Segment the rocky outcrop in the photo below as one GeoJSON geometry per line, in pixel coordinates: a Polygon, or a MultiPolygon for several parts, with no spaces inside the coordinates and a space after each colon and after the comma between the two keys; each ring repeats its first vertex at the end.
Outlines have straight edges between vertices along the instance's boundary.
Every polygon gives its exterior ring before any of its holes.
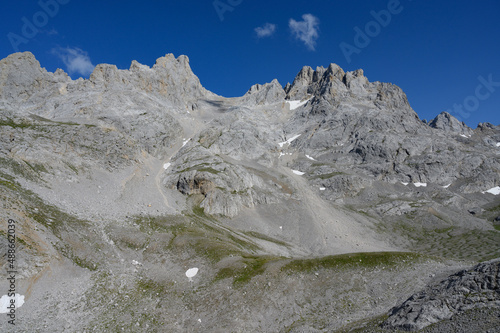
{"type": "Polygon", "coordinates": [[[439,129],[446,132],[464,135],[468,136],[472,135],[473,131],[463,122],[461,122],[447,112],[443,112],[435,118],[429,122],[429,126],[433,128],[439,129]]]}
{"type": "Polygon", "coordinates": [[[186,195],[201,194],[205,197],[200,204],[208,214],[235,217],[243,207],[251,208],[259,204],[275,202],[282,196],[271,180],[266,181],[253,169],[245,164],[232,163],[227,159],[221,157],[219,147],[214,146],[214,141],[220,137],[220,132],[214,133],[210,129],[201,133],[199,140],[200,145],[189,143],[171,159],[172,166],[168,171],[168,175],[164,178],[164,183],[167,187],[176,189],[186,195]]]}
{"type": "Polygon", "coordinates": [[[7,58],[0,60],[0,100],[19,105],[25,103],[29,103],[33,98],[35,102],[40,102],[41,97],[52,96],[64,91],[65,84],[71,81],[68,75],[61,70],[58,70],[54,73],[47,72],[45,68],[41,68],[40,64],[31,52],[25,52],[23,53],[16,53],[8,56],[7,58]]]}
{"type": "Polygon", "coordinates": [[[278,80],[274,79],[271,83],[267,83],[263,85],[257,84],[253,85],[245,95],[241,98],[244,105],[250,105],[255,106],[275,103],[282,102],[285,98],[285,93],[282,86],[279,84],[278,80]]]}
{"type": "Polygon", "coordinates": [[[197,101],[214,95],[202,87],[198,78],[193,73],[189,65],[189,60],[187,56],[182,55],[177,58],[172,54],[168,54],[165,56],[157,59],[155,65],[151,68],[133,61],[129,70],[118,70],[115,65],[101,64],[96,67],[88,80],[93,84],[93,89],[107,90],[111,89],[123,91],[126,90],[139,90],[149,94],[158,95],[166,99],[177,107],[184,108],[189,111],[197,109],[197,101]]]}
{"type": "Polygon", "coordinates": [[[347,93],[347,88],[344,81],[346,73],[336,64],[332,64],[327,68],[319,67],[315,70],[308,66],[303,67],[296,77],[291,85],[287,87],[286,91],[287,95],[287,99],[294,100],[300,100],[308,98],[311,96],[318,96],[326,95],[329,97],[334,97],[347,93]]]}
{"type": "Polygon", "coordinates": [[[486,307],[491,307],[500,308],[500,259],[480,264],[469,270],[463,270],[436,284],[430,285],[424,290],[412,296],[402,304],[392,309],[389,317],[384,323],[384,327],[408,330],[419,330],[429,325],[451,317],[457,313],[477,308],[486,307]]]}
{"type": "MultiPolygon", "coordinates": [[[[129,70],[119,70],[115,65],[103,64],[97,65],[88,80],[81,80],[72,81],[66,73],[59,69],[54,73],[46,72],[30,52],[14,54],[0,61],[0,98],[15,104],[43,104],[47,98],[57,99],[59,105],[65,105],[64,100],[80,98],[76,95],[93,95],[97,92],[102,93],[118,92],[132,94],[145,93],[163,98],[171,107],[182,108],[182,112],[196,110],[198,100],[217,96],[202,87],[197,77],[192,73],[187,56],[180,56],[176,59],[172,53],[158,59],[152,68],[133,61],[129,70]]],[[[70,115],[67,110],[61,109],[50,113],[51,118],[75,116],[75,114],[70,115]]],[[[49,111],[45,111],[46,116],[49,111]]]]}

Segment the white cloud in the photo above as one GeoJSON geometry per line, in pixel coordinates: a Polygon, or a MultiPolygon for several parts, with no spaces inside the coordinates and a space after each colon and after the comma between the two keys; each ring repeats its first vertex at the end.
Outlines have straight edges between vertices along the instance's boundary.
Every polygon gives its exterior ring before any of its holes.
{"type": "Polygon", "coordinates": [[[258,27],[254,29],[257,34],[258,38],[260,38],[269,37],[273,35],[276,30],[276,25],[274,24],[269,23],[265,23],[264,26],[260,27],[258,27]]]}
{"type": "Polygon", "coordinates": [[[46,32],[48,36],[49,35],[57,35],[59,34],[57,30],[56,29],[52,29],[46,32]]]}
{"type": "Polygon", "coordinates": [[[69,47],[65,48],[58,48],[51,50],[64,62],[67,71],[71,74],[77,73],[83,76],[87,76],[91,74],[95,67],[92,63],[88,54],[88,53],[78,48],[72,48],[69,47]]]}
{"type": "Polygon", "coordinates": [[[302,14],[303,21],[296,21],[293,19],[289,19],[289,26],[292,32],[296,38],[300,40],[311,50],[315,50],[316,41],[319,36],[318,29],[319,31],[319,19],[311,14],[302,14]]]}

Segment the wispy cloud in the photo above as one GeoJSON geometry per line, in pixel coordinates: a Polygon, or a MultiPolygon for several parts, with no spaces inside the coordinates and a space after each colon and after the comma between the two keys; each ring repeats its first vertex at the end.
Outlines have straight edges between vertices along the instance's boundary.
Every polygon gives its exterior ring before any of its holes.
{"type": "Polygon", "coordinates": [[[71,74],[77,73],[83,76],[87,76],[91,74],[95,67],[92,63],[88,54],[88,53],[78,48],[71,48],[69,47],[65,48],[59,47],[52,50],[52,53],[58,56],[62,60],[66,67],[66,70],[71,74]]]}
{"type": "Polygon", "coordinates": [[[303,21],[296,21],[293,19],[289,19],[289,26],[291,30],[295,37],[300,40],[311,50],[315,50],[316,41],[319,36],[319,19],[311,14],[302,14],[303,21]]]}
{"type": "Polygon", "coordinates": [[[52,29],[48,31],[45,33],[48,35],[57,35],[59,34],[57,30],[56,29],[52,29]]]}
{"type": "Polygon", "coordinates": [[[258,27],[254,29],[257,34],[258,39],[259,38],[263,38],[272,36],[275,33],[276,29],[276,25],[274,24],[269,23],[265,23],[264,26],[260,27],[258,27]]]}

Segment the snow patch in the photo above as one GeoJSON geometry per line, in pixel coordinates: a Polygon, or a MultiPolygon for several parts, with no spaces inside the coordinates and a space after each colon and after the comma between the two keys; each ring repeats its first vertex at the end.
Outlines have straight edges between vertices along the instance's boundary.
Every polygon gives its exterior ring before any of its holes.
{"type": "Polygon", "coordinates": [[[324,191],[327,189],[324,187],[320,187],[319,189],[320,191],[324,191]]]}
{"type": "Polygon", "coordinates": [[[171,163],[165,163],[163,167],[165,170],[169,168],[167,167],[170,167],[171,163]]]}
{"type": "Polygon", "coordinates": [[[446,189],[447,188],[451,186],[452,185],[450,182],[450,184],[443,186],[442,187],[446,189]]]}
{"type": "Polygon", "coordinates": [[[500,186],[496,186],[498,187],[494,187],[486,191],[482,192],[483,194],[488,193],[495,195],[500,195],[500,186]]]}
{"type": "Polygon", "coordinates": [[[183,147],[192,139],[190,138],[186,139],[183,139],[183,142],[182,147],[183,147]]]}
{"type": "Polygon", "coordinates": [[[0,313],[9,313],[10,309],[8,308],[12,303],[11,299],[15,301],[14,302],[16,309],[21,307],[24,303],[24,299],[25,297],[26,296],[15,293],[15,297],[10,297],[7,295],[2,296],[0,299],[0,313]]]}
{"type": "Polygon", "coordinates": [[[299,100],[287,101],[287,103],[289,106],[290,110],[294,110],[304,105],[311,100],[314,96],[309,99],[304,101],[299,100]]]}
{"type": "Polygon", "coordinates": [[[293,173],[301,176],[305,174],[306,173],[296,170],[292,170],[293,173]]]}
{"type": "Polygon", "coordinates": [[[496,146],[499,147],[500,147],[500,142],[496,143],[496,146]]]}
{"type": "MultiPolygon", "coordinates": [[[[417,182],[415,183],[411,183],[416,187],[426,187],[427,185],[427,183],[423,183],[417,182]]],[[[406,186],[410,183],[404,182],[402,182],[400,183],[406,186]]]]}
{"type": "Polygon", "coordinates": [[[192,278],[197,275],[199,269],[195,267],[196,268],[191,268],[186,271],[185,275],[188,277],[189,281],[192,281],[192,278]]]}
{"type": "Polygon", "coordinates": [[[289,144],[295,140],[299,137],[301,136],[301,134],[297,134],[299,135],[296,135],[289,139],[283,142],[277,144],[281,147],[282,147],[286,144],[289,144]]]}
{"type": "Polygon", "coordinates": [[[309,159],[315,161],[316,161],[314,158],[306,154],[305,156],[309,159]]]}

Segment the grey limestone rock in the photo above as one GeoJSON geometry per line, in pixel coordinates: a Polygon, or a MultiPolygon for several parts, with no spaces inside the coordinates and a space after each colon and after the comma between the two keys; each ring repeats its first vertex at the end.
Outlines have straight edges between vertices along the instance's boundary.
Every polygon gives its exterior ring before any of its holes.
{"type": "Polygon", "coordinates": [[[424,290],[412,296],[402,304],[392,309],[389,317],[384,323],[385,327],[395,328],[407,330],[418,330],[442,320],[450,318],[457,313],[477,308],[486,307],[490,307],[500,308],[500,260],[496,260],[480,264],[469,270],[463,270],[438,283],[429,286],[424,290]]]}
{"type": "MultiPolygon", "coordinates": [[[[40,66],[40,64],[31,52],[25,52],[23,53],[15,53],[0,61],[0,99],[16,104],[27,103],[32,99],[36,99],[48,94],[51,96],[64,89],[65,84],[72,80],[62,70],[58,70],[54,73],[50,73],[40,66]]],[[[39,103],[39,100],[34,101],[39,103]]]]}
{"type": "Polygon", "coordinates": [[[244,105],[252,105],[252,106],[268,104],[283,102],[285,98],[285,92],[283,88],[275,78],[271,83],[267,83],[263,85],[257,84],[253,85],[245,95],[241,98],[244,105]]]}
{"type": "Polygon", "coordinates": [[[467,136],[472,135],[473,131],[464,123],[460,121],[448,113],[447,112],[443,112],[437,116],[433,120],[429,122],[429,126],[438,129],[448,132],[465,135],[467,136]]]}

